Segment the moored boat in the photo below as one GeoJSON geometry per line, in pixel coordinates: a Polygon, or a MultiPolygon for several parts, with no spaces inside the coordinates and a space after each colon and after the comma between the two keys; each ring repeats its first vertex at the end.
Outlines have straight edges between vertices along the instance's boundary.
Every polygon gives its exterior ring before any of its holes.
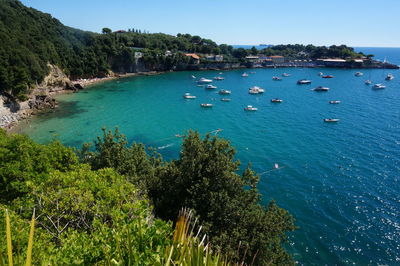
{"type": "Polygon", "coordinates": [[[275,76],[274,76],[271,78],[275,81],[281,81],[282,79],[282,78],[275,76]]]}
{"type": "Polygon", "coordinates": [[[276,98],[275,99],[271,99],[271,102],[276,103],[281,103],[284,101],[282,99],[276,98]]]}
{"type": "Polygon", "coordinates": [[[386,86],[382,84],[376,84],[372,87],[375,89],[382,89],[386,88],[386,86]]]}
{"type": "Polygon", "coordinates": [[[372,81],[370,80],[366,80],[364,83],[367,85],[371,85],[372,83],[372,81]]]}
{"type": "Polygon", "coordinates": [[[332,100],[328,102],[331,104],[338,104],[342,101],[336,100],[332,100]]]}
{"type": "Polygon", "coordinates": [[[325,122],[336,122],[340,121],[340,119],[334,118],[327,118],[322,120],[325,122]]]}
{"type": "Polygon", "coordinates": [[[243,73],[242,76],[243,77],[247,77],[250,76],[246,73],[243,73]]]}
{"type": "Polygon", "coordinates": [[[213,78],[215,79],[214,80],[220,81],[226,79],[224,77],[218,76],[213,78]]]}
{"type": "Polygon", "coordinates": [[[192,79],[196,79],[196,76],[192,75],[191,76],[192,79]]]}
{"type": "Polygon", "coordinates": [[[213,107],[213,104],[209,103],[203,103],[199,105],[204,108],[209,108],[213,107]]]}
{"type": "Polygon", "coordinates": [[[285,77],[289,77],[291,75],[287,73],[283,73],[282,76],[285,77]]]}
{"type": "Polygon", "coordinates": [[[312,81],[310,80],[304,79],[300,79],[302,80],[298,80],[297,83],[298,84],[300,85],[311,84],[312,81]]]}
{"type": "Polygon", "coordinates": [[[357,77],[363,76],[363,73],[361,72],[356,72],[355,75],[357,77]]]}
{"type": "Polygon", "coordinates": [[[196,99],[196,96],[192,95],[189,93],[185,93],[183,97],[185,99],[196,99]]]}
{"type": "Polygon", "coordinates": [[[265,90],[257,86],[254,86],[249,89],[249,94],[261,94],[265,92],[265,90]]]}
{"type": "Polygon", "coordinates": [[[318,75],[319,76],[323,76],[324,75],[323,72],[319,72],[318,75]]]}
{"type": "Polygon", "coordinates": [[[329,88],[321,86],[317,86],[319,87],[314,88],[313,91],[324,92],[329,91],[329,88]]]}
{"type": "Polygon", "coordinates": [[[322,78],[334,78],[334,76],[332,75],[326,75],[322,76],[322,78]]]}
{"type": "Polygon", "coordinates": [[[204,78],[200,78],[197,82],[200,84],[207,83],[212,83],[212,80],[204,78]]]}
{"type": "Polygon", "coordinates": [[[219,91],[219,94],[226,94],[224,95],[228,94],[231,94],[231,91],[229,90],[225,90],[223,89],[219,91]]]}
{"type": "Polygon", "coordinates": [[[385,80],[389,81],[394,79],[394,75],[390,74],[388,74],[385,79],[385,80]]]}
{"type": "Polygon", "coordinates": [[[259,109],[252,106],[253,105],[249,105],[243,109],[246,111],[256,111],[259,109]]]}
{"type": "Polygon", "coordinates": [[[207,89],[215,89],[218,87],[210,84],[205,87],[207,89]]]}
{"type": "Polygon", "coordinates": [[[229,98],[221,98],[221,101],[225,102],[229,102],[232,100],[229,98]]]}

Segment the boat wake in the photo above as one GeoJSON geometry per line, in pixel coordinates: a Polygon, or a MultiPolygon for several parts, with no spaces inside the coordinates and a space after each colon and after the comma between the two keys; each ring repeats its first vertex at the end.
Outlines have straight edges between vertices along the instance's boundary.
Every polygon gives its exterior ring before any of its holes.
{"type": "Polygon", "coordinates": [[[169,147],[174,146],[175,145],[172,143],[162,146],[156,148],[159,150],[162,150],[169,147]]]}

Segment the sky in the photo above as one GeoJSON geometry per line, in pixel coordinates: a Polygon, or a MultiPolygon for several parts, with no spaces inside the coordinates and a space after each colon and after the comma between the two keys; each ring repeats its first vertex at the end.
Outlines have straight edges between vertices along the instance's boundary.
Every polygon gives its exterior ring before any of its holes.
{"type": "Polygon", "coordinates": [[[271,44],[291,44],[295,43],[321,45],[344,44],[357,47],[400,47],[400,0],[245,0],[150,0],[144,1],[127,0],[21,0],[25,5],[50,14],[66,25],[72,27],[99,33],[104,26],[115,30],[132,28],[144,30],[154,33],[159,32],[175,35],[179,33],[188,33],[213,40],[219,44],[224,43],[228,44],[255,45],[262,43],[271,44]]]}

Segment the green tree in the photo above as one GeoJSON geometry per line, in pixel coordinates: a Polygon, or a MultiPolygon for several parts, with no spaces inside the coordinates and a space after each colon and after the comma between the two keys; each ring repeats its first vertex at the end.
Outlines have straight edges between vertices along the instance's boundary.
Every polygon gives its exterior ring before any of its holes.
{"type": "Polygon", "coordinates": [[[106,27],[102,29],[102,33],[104,34],[108,34],[112,33],[112,30],[110,28],[106,28],[106,27]]]}

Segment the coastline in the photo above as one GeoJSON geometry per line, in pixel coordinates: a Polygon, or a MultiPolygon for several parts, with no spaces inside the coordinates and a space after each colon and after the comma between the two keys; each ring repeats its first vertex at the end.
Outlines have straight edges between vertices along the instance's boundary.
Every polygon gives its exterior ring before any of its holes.
{"type": "Polygon", "coordinates": [[[91,86],[109,81],[114,80],[138,76],[149,76],[162,74],[166,72],[151,71],[153,72],[123,73],[125,74],[114,74],[107,77],[99,78],[93,78],[72,80],[71,84],[80,88],[81,89],[74,89],[63,87],[54,87],[38,90],[33,90],[28,100],[23,102],[18,103],[18,108],[13,104],[9,107],[3,107],[3,102],[0,103],[1,106],[0,111],[0,127],[8,132],[13,133],[16,128],[22,120],[26,120],[37,114],[48,111],[50,109],[54,109],[58,107],[58,105],[53,96],[64,94],[76,93],[84,89],[90,89],[91,86]],[[43,95],[44,101],[52,103],[47,106],[47,107],[39,109],[34,109],[30,107],[30,101],[33,101],[38,94],[43,95]]]}

